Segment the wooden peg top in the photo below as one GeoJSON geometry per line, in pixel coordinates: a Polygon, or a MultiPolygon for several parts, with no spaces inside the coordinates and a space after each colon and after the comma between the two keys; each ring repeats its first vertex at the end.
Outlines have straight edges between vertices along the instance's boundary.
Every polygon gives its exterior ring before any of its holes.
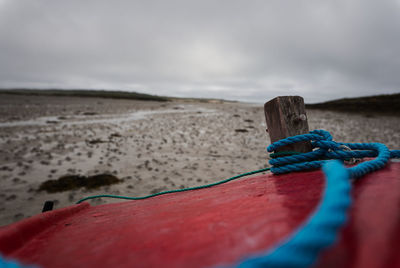
{"type": "MultiPolygon", "coordinates": [[[[265,103],[264,109],[269,136],[272,143],[281,139],[296,135],[309,133],[309,130],[303,97],[297,96],[279,96],[265,103]]],[[[289,151],[301,152],[302,153],[312,151],[311,143],[308,141],[282,147],[276,150],[276,152],[289,151]]]]}

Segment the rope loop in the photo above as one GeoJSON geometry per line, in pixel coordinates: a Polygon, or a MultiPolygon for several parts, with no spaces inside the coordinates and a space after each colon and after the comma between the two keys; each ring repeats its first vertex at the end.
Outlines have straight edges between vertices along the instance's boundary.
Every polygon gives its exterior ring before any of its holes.
{"type": "Polygon", "coordinates": [[[321,167],[328,159],[338,159],[349,164],[355,164],[357,160],[367,157],[377,157],[375,159],[361,163],[349,169],[351,178],[358,178],[368,173],[384,167],[390,158],[400,157],[400,150],[394,150],[390,151],[384,144],[378,143],[342,143],[333,141],[331,134],[327,131],[323,130],[315,130],[307,134],[293,136],[276,142],[268,146],[267,150],[271,152],[281,147],[299,142],[310,141],[312,145],[313,151],[300,154],[294,154],[271,159],[269,162],[272,166],[271,171],[275,174],[280,174],[311,169],[316,169],[321,167]]]}

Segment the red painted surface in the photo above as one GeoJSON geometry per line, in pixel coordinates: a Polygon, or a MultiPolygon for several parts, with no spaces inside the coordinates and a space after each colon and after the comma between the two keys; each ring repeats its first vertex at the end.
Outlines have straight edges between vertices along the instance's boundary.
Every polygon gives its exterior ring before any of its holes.
{"type": "Polygon", "coordinates": [[[349,222],[341,233],[339,241],[336,245],[323,255],[317,267],[400,267],[400,163],[392,163],[384,169],[368,175],[359,180],[354,183],[353,192],[354,203],[350,214],[351,218],[349,222]]]}
{"type": "MultiPolygon", "coordinates": [[[[131,201],[92,207],[85,203],[60,210],[43,213],[15,224],[0,228],[0,252],[8,258],[15,258],[24,263],[33,263],[45,267],[206,267],[222,264],[231,264],[252,253],[269,248],[294,231],[310,214],[319,202],[324,183],[321,171],[288,174],[279,176],[265,175],[242,179],[208,189],[166,195],[139,201],[131,201]]],[[[355,201],[351,214],[351,219],[340,235],[340,241],[319,259],[318,267],[395,267],[400,265],[398,237],[400,239],[400,163],[392,163],[383,170],[367,176],[355,183],[353,194],[355,201]]]]}

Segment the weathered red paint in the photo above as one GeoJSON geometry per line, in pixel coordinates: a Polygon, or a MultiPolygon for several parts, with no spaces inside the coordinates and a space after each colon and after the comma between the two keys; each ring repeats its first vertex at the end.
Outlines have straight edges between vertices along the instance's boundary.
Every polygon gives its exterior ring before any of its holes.
{"type": "MultiPolygon", "coordinates": [[[[24,263],[32,263],[46,267],[207,267],[224,264],[231,264],[250,254],[270,248],[283,238],[292,233],[314,210],[320,199],[323,186],[323,177],[320,171],[275,176],[265,175],[242,179],[208,189],[166,195],[139,201],[132,201],[91,207],[86,203],[54,211],[47,212],[14,224],[0,228],[0,252],[8,258],[15,258],[24,263]]],[[[317,267],[399,267],[400,263],[398,238],[400,238],[400,163],[391,163],[385,169],[366,176],[355,183],[353,194],[355,201],[351,214],[351,219],[340,235],[340,241],[319,260],[317,267]]]]}

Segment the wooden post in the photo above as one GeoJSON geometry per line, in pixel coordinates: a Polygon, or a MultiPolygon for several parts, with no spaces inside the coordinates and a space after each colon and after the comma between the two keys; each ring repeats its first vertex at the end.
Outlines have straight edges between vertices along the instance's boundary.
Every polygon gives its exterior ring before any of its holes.
{"type": "MultiPolygon", "coordinates": [[[[309,129],[305,110],[304,99],[299,96],[279,96],[265,103],[264,108],[267,126],[267,131],[270,137],[271,143],[290,136],[309,133],[309,129]]],[[[311,143],[308,141],[282,147],[276,150],[276,152],[289,151],[301,152],[302,153],[312,151],[311,143]]]]}

